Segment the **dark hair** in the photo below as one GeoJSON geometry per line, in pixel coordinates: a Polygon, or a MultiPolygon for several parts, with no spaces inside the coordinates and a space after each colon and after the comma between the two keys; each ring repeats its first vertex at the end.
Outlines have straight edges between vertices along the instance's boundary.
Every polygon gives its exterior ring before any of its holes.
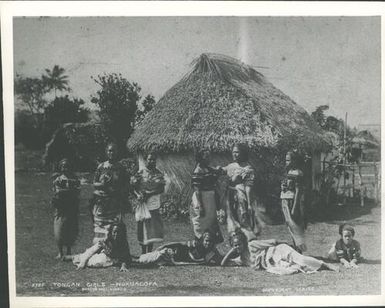
{"type": "Polygon", "coordinates": [[[236,143],[233,147],[232,149],[234,149],[236,146],[239,150],[242,161],[247,161],[249,157],[249,149],[247,145],[248,144],[240,143],[236,143]]]}
{"type": "Polygon", "coordinates": [[[342,237],[343,231],[348,231],[352,233],[352,237],[353,236],[355,235],[355,231],[353,227],[353,226],[350,225],[346,223],[339,225],[339,233],[342,237]]]}
{"type": "Polygon", "coordinates": [[[244,247],[247,247],[248,241],[246,236],[242,231],[241,229],[237,228],[230,236],[229,238],[230,246],[233,247],[234,241],[236,239],[237,239],[242,243],[244,247]]]}
{"type": "Polygon", "coordinates": [[[202,235],[201,237],[197,239],[197,246],[198,250],[202,251],[206,249],[203,246],[203,241],[207,235],[212,243],[211,249],[215,247],[215,239],[214,241],[215,236],[213,232],[211,230],[207,229],[202,233],[202,235]]]}
{"type": "Polygon", "coordinates": [[[110,236],[114,228],[117,228],[118,238],[117,240],[126,239],[127,235],[126,233],[127,231],[126,227],[124,223],[120,221],[120,222],[116,223],[118,224],[111,225],[108,231],[109,231],[110,236]]]}
{"type": "Polygon", "coordinates": [[[64,158],[60,160],[58,164],[60,167],[65,163],[65,162],[69,164],[70,163],[69,159],[65,158],[64,158]]]}
{"type": "Polygon", "coordinates": [[[121,262],[126,262],[130,263],[132,259],[131,260],[130,250],[127,239],[127,230],[125,225],[122,220],[117,223],[119,224],[113,225],[110,227],[108,236],[111,244],[110,253],[112,257],[117,259],[121,262]],[[115,242],[111,238],[112,229],[117,228],[117,237],[115,242]]]}
{"type": "Polygon", "coordinates": [[[207,229],[202,233],[202,235],[200,239],[202,239],[202,242],[204,238],[208,236],[211,240],[214,240],[214,236],[213,232],[207,229]]]}
{"type": "Polygon", "coordinates": [[[290,157],[292,166],[296,168],[299,168],[301,164],[302,160],[301,155],[296,151],[290,150],[292,151],[288,151],[286,155],[289,155],[290,157]]]}
{"type": "Polygon", "coordinates": [[[57,163],[56,168],[55,168],[57,172],[60,172],[61,170],[62,165],[65,163],[69,164],[68,165],[69,172],[70,171],[72,170],[72,166],[71,162],[68,158],[64,158],[62,159],[57,163]]]}
{"type": "Polygon", "coordinates": [[[116,150],[118,148],[116,143],[114,142],[108,142],[105,148],[106,149],[109,147],[114,147],[116,150]]]}
{"type": "Polygon", "coordinates": [[[195,159],[196,163],[201,163],[203,159],[204,155],[204,153],[209,152],[207,149],[199,149],[201,150],[196,150],[194,154],[195,154],[195,159]]]}
{"type": "Polygon", "coordinates": [[[151,155],[152,156],[156,159],[158,155],[157,154],[157,153],[153,151],[148,151],[150,152],[146,152],[144,158],[145,156],[145,159],[149,158],[147,157],[151,155]]]}

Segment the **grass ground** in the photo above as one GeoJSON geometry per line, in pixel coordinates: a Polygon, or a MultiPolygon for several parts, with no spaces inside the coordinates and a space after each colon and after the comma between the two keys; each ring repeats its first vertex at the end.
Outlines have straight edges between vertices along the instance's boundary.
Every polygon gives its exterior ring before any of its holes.
{"type": "MultiPolygon", "coordinates": [[[[58,261],[53,258],[57,254],[53,236],[53,223],[49,192],[51,185],[49,175],[42,173],[16,172],[16,268],[17,296],[148,296],[161,295],[166,296],[211,295],[347,295],[380,294],[380,226],[380,207],[374,207],[370,210],[358,212],[351,207],[339,212],[338,219],[348,219],[356,228],[356,239],[361,242],[363,253],[368,262],[359,266],[357,270],[346,270],[342,268],[340,273],[324,271],[309,275],[301,274],[286,276],[278,276],[262,271],[255,271],[248,268],[227,268],[200,266],[169,267],[145,269],[132,268],[126,273],[119,272],[117,268],[76,270],[72,264],[58,261]]],[[[323,256],[338,237],[338,225],[341,220],[331,220],[309,224],[307,232],[309,254],[315,256],[323,256]]],[[[78,253],[90,246],[93,234],[91,221],[87,208],[88,201],[93,189],[89,186],[83,186],[81,197],[80,224],[79,238],[72,252],[78,253]]],[[[193,234],[189,223],[165,221],[166,235],[165,242],[192,239],[193,234]]],[[[136,224],[131,214],[125,218],[132,255],[138,255],[140,248],[136,240],[136,224]]],[[[283,224],[269,226],[264,230],[263,238],[275,238],[289,241],[287,229],[283,224]]],[[[223,252],[230,248],[227,240],[219,248],[223,252]]]]}

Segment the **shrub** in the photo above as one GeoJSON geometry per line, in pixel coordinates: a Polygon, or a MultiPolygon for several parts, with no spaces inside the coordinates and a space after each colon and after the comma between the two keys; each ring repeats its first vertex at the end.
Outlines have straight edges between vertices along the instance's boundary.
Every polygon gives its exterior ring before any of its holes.
{"type": "Polygon", "coordinates": [[[183,221],[188,220],[190,214],[189,211],[189,206],[185,203],[181,203],[181,198],[177,195],[173,194],[164,194],[162,197],[162,204],[160,209],[160,213],[163,218],[166,219],[170,219],[181,220],[183,221]]]}
{"type": "Polygon", "coordinates": [[[44,143],[41,132],[39,128],[35,126],[35,119],[37,115],[31,115],[31,113],[25,110],[17,110],[15,113],[15,144],[23,144],[26,148],[35,150],[43,148],[44,143]]]}
{"type": "Polygon", "coordinates": [[[44,111],[43,130],[43,135],[46,142],[51,139],[52,135],[62,124],[67,123],[77,123],[86,122],[88,119],[89,110],[83,107],[84,105],[84,100],[75,98],[71,99],[67,96],[57,97],[46,107],[44,111]]]}

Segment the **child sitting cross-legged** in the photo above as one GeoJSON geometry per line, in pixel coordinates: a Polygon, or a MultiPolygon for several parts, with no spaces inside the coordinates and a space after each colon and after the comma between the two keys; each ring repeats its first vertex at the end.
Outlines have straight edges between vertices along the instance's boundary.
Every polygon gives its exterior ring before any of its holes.
{"type": "Polygon", "coordinates": [[[328,254],[329,259],[338,261],[347,268],[357,268],[360,261],[362,261],[360,245],[358,241],[354,239],[355,233],[354,227],[348,224],[343,224],[339,226],[339,233],[341,237],[332,247],[328,254]]]}

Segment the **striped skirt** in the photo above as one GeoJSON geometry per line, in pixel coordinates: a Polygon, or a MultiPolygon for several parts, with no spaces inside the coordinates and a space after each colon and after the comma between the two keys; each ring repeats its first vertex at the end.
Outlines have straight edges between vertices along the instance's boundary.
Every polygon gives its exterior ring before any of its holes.
{"type": "Polygon", "coordinates": [[[199,239],[206,230],[210,231],[214,237],[215,243],[219,243],[223,242],[223,237],[220,230],[217,220],[216,206],[215,193],[214,191],[201,191],[202,202],[202,206],[204,211],[204,216],[200,216],[199,211],[200,213],[199,203],[197,199],[196,193],[193,194],[190,215],[195,237],[199,239]]]}
{"type": "Polygon", "coordinates": [[[116,198],[108,196],[107,197],[101,196],[95,196],[94,201],[93,209],[94,227],[94,237],[93,242],[94,244],[98,242],[107,238],[109,230],[120,222],[122,218],[120,208],[120,201],[116,198]]]}
{"type": "Polygon", "coordinates": [[[146,245],[163,242],[164,234],[164,229],[163,224],[159,210],[158,208],[154,210],[150,210],[151,218],[140,221],[138,221],[137,226],[137,230],[138,240],[140,245],[146,245]]]}

